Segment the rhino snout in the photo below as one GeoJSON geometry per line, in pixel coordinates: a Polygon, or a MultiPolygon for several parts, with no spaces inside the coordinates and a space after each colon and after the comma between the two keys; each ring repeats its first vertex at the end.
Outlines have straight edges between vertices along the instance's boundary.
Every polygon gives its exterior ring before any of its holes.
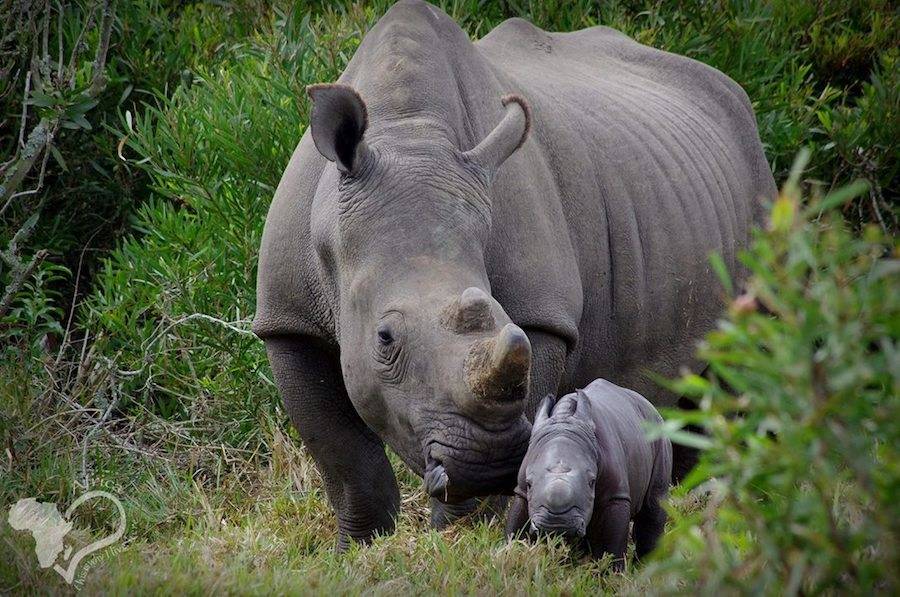
{"type": "Polygon", "coordinates": [[[574,491],[571,484],[565,480],[558,479],[551,482],[546,489],[545,502],[549,510],[553,513],[562,513],[570,509],[574,502],[574,491]]]}

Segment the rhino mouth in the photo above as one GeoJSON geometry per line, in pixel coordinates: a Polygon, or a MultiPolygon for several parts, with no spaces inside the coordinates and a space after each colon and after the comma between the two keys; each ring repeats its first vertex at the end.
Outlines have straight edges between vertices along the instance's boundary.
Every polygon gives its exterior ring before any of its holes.
{"type": "Polygon", "coordinates": [[[576,538],[584,537],[586,533],[586,521],[583,511],[578,507],[574,505],[562,512],[553,512],[543,505],[531,515],[531,532],[538,534],[556,534],[576,538]]]}
{"type": "Polygon", "coordinates": [[[425,467],[424,482],[427,493],[433,497],[450,503],[477,496],[511,493],[516,483],[519,468],[528,446],[530,427],[524,417],[520,417],[506,427],[495,429],[484,427],[458,414],[452,423],[438,426],[429,433],[425,445],[425,467]]]}

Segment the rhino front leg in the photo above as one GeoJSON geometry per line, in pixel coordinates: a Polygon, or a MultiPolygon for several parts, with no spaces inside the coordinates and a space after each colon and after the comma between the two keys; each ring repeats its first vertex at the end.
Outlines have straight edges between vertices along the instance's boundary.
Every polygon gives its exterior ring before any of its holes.
{"type": "Polygon", "coordinates": [[[542,399],[548,394],[558,395],[565,368],[567,351],[565,342],[558,336],[542,331],[525,328],[526,333],[532,346],[532,363],[529,393],[525,409],[525,414],[529,421],[533,420],[537,408],[542,399]]]}
{"type": "Polygon", "coordinates": [[[502,518],[507,503],[506,496],[473,497],[457,503],[447,503],[432,497],[430,501],[431,516],[430,521],[432,528],[441,530],[463,517],[474,515],[473,520],[482,520],[486,521],[496,517],[502,518]]]}
{"type": "Polygon", "coordinates": [[[587,530],[587,541],[591,555],[597,559],[608,553],[614,557],[611,566],[612,572],[623,572],[625,565],[625,556],[631,518],[631,508],[629,500],[616,499],[609,502],[605,508],[595,509],[587,530]]]}
{"type": "Polygon", "coordinates": [[[517,494],[512,498],[506,521],[505,534],[508,540],[519,538],[525,533],[529,520],[528,503],[526,499],[517,494]]]}
{"type": "Polygon", "coordinates": [[[284,337],[265,340],[269,361],[285,407],[304,444],[311,454],[323,478],[329,500],[337,516],[339,529],[338,551],[346,550],[351,540],[369,542],[375,534],[392,533],[399,509],[400,497],[394,473],[386,456],[383,443],[364,423],[353,408],[345,389],[337,355],[318,339],[304,337],[284,337]]]}

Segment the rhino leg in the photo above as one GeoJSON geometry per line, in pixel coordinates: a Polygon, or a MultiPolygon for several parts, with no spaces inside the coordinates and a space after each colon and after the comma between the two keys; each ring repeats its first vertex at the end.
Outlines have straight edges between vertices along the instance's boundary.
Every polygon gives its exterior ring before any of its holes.
{"type": "Polygon", "coordinates": [[[618,499],[608,503],[605,508],[595,509],[587,530],[587,542],[592,557],[599,558],[607,553],[612,554],[613,558],[611,568],[613,572],[624,572],[625,559],[631,514],[630,501],[618,499]]]}
{"type": "Polygon", "coordinates": [[[525,328],[528,337],[532,347],[532,363],[529,394],[525,410],[525,414],[529,421],[533,420],[537,408],[542,399],[548,394],[558,395],[565,367],[567,352],[565,343],[560,337],[546,332],[525,328]]]}
{"type": "Polygon", "coordinates": [[[511,503],[507,516],[505,530],[506,537],[510,540],[522,537],[526,528],[529,518],[528,505],[527,500],[519,495],[516,495],[512,498],[511,503]]]}
{"type": "Polygon", "coordinates": [[[633,531],[636,549],[635,553],[636,559],[640,561],[655,548],[659,539],[663,534],[667,517],[666,513],[660,502],[665,498],[665,494],[658,496],[653,496],[649,498],[642,509],[635,518],[633,531]]]}
{"type": "Polygon", "coordinates": [[[443,529],[463,517],[475,514],[474,520],[489,520],[495,517],[502,517],[506,506],[506,496],[473,497],[457,503],[446,503],[432,497],[430,500],[431,514],[430,522],[432,527],[438,530],[443,529]]]}
{"type": "Polygon", "coordinates": [[[353,407],[345,390],[337,356],[318,340],[304,337],[282,337],[265,340],[269,361],[285,407],[304,444],[311,454],[323,478],[329,500],[337,516],[339,529],[338,551],[346,549],[351,540],[369,542],[375,534],[391,533],[394,529],[400,501],[398,486],[381,441],[362,421],[353,407]]]}

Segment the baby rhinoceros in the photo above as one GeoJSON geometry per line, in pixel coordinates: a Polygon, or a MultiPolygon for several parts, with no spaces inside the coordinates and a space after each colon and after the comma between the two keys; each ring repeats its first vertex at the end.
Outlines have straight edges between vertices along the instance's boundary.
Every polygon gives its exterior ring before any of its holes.
{"type": "Polygon", "coordinates": [[[613,570],[623,570],[630,521],[634,520],[634,536],[638,560],[652,550],[663,530],[666,518],[661,502],[667,495],[672,468],[672,446],[668,439],[647,440],[641,423],[658,424],[663,420],[653,406],[640,394],[599,378],[583,389],[563,397],[554,405],[554,396],[547,396],[540,405],[534,421],[529,447],[520,469],[516,494],[508,515],[507,534],[511,537],[524,530],[530,519],[530,532],[561,534],[579,542],[585,541],[590,552],[595,558],[609,552],[614,556],[613,570]]]}

